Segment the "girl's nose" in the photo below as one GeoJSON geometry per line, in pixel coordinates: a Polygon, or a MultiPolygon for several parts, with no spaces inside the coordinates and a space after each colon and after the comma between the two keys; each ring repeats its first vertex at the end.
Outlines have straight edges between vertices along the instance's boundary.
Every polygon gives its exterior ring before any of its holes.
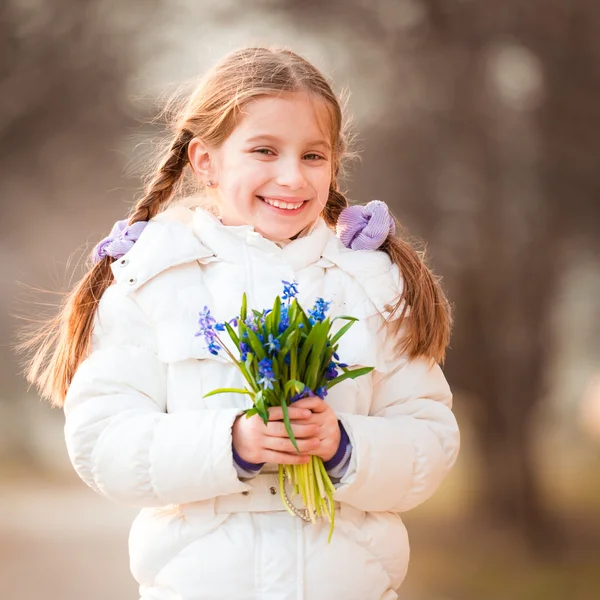
{"type": "Polygon", "coordinates": [[[301,189],[306,187],[306,179],[303,170],[303,165],[299,161],[292,159],[285,161],[281,161],[277,177],[277,182],[279,185],[287,187],[294,190],[301,189]]]}

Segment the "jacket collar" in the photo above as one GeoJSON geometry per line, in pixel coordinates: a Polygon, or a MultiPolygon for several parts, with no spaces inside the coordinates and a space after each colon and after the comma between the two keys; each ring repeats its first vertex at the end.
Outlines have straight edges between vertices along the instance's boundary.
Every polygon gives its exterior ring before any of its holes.
{"type": "Polygon", "coordinates": [[[302,232],[301,236],[281,246],[257,233],[252,226],[225,226],[211,213],[199,206],[192,209],[176,203],[152,218],[132,248],[123,257],[110,264],[116,282],[125,286],[128,292],[133,292],[161,272],[171,267],[195,261],[208,262],[214,259],[241,264],[247,261],[247,252],[257,251],[260,258],[289,264],[296,271],[319,261],[326,246],[338,239],[321,218],[302,232]]]}
{"type": "Polygon", "coordinates": [[[260,258],[290,265],[295,270],[299,270],[319,261],[328,242],[335,235],[328,227],[322,218],[318,218],[314,223],[301,232],[300,236],[293,240],[286,240],[281,244],[265,238],[250,225],[234,226],[226,226],[213,214],[198,207],[194,212],[193,219],[193,225],[194,233],[204,246],[210,249],[218,259],[234,263],[244,263],[247,259],[247,253],[257,252],[260,258]]]}

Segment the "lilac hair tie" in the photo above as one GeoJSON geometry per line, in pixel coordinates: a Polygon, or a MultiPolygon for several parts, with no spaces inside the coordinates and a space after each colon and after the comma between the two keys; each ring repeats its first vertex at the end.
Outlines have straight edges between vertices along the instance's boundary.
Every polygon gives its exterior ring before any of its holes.
{"type": "Polygon", "coordinates": [[[113,227],[109,235],[99,242],[95,247],[92,254],[92,259],[95,265],[106,256],[110,256],[113,258],[119,258],[129,251],[137,240],[148,223],[147,221],[139,221],[129,226],[127,218],[125,220],[117,221],[113,227]]]}
{"type": "Polygon", "coordinates": [[[390,234],[395,235],[395,223],[386,204],[382,201],[374,200],[364,205],[353,205],[343,209],[337,221],[336,228],[336,233],[346,247],[355,250],[374,250],[380,247],[390,234]]]}

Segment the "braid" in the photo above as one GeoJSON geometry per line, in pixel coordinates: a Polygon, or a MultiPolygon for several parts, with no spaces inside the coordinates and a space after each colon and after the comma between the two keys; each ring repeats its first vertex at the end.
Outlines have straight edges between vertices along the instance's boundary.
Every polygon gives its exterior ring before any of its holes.
{"type": "Polygon", "coordinates": [[[343,209],[348,206],[348,202],[345,196],[337,189],[337,185],[333,181],[329,191],[328,200],[322,212],[322,217],[330,228],[335,228],[339,216],[343,209]]]}
{"type": "Polygon", "coordinates": [[[139,221],[148,221],[158,213],[161,205],[172,197],[175,186],[182,176],[184,168],[188,162],[187,148],[194,135],[189,129],[182,129],[173,141],[154,176],[147,185],[145,194],[136,204],[129,219],[129,225],[139,221]]]}
{"type": "MultiPolygon", "coordinates": [[[[426,265],[423,254],[417,251],[409,241],[390,234],[380,249],[388,254],[392,262],[398,265],[403,278],[403,288],[398,298],[389,306],[390,314],[386,321],[391,324],[391,333],[396,339],[396,352],[400,355],[406,353],[411,359],[420,356],[431,356],[438,362],[443,362],[450,335],[452,320],[452,310],[438,279],[426,265]],[[406,319],[409,313],[411,318],[406,319]]],[[[341,213],[348,205],[348,201],[338,189],[335,180],[331,184],[328,200],[322,212],[322,217],[330,228],[334,229],[341,213]]]]}

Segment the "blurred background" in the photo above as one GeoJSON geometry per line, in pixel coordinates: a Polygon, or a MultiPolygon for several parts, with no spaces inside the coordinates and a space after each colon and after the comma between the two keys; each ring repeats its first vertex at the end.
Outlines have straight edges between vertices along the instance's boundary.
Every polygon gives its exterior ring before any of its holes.
{"type": "Polygon", "coordinates": [[[246,45],[285,45],[304,55],[332,78],[337,92],[350,88],[350,106],[363,158],[353,164],[346,186],[353,201],[386,200],[412,236],[426,240],[429,258],[455,306],[455,329],[445,370],[455,393],[455,408],[464,436],[458,465],[434,498],[405,516],[412,542],[412,563],[399,597],[403,600],[589,600],[600,598],[600,84],[600,3],[596,0],[303,0],[207,1],[167,0],[8,0],[0,5],[0,267],[0,591],[10,600],[138,598],[127,560],[127,530],[136,511],[99,498],[74,475],[63,444],[63,413],[40,402],[34,390],[28,390],[12,347],[23,316],[38,317],[54,313],[61,293],[71,288],[92,248],[128,210],[140,189],[140,175],[164,129],[153,119],[174,86],[198,77],[227,51],[246,45]]]}

